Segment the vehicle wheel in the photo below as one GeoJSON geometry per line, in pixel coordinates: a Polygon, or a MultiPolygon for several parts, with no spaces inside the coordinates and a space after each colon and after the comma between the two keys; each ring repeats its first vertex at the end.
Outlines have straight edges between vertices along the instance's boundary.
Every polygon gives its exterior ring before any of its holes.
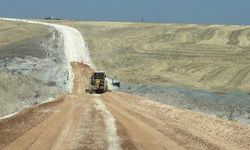
{"type": "Polygon", "coordinates": [[[104,85],[103,93],[107,92],[108,88],[106,81],[104,85]]]}

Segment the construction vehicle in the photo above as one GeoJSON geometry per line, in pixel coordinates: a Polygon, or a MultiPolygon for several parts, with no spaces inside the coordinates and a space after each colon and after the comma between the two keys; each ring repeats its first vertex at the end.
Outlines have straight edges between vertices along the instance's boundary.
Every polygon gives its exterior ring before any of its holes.
{"type": "Polygon", "coordinates": [[[113,79],[112,80],[112,85],[115,86],[120,87],[120,82],[113,79]]]}
{"type": "Polygon", "coordinates": [[[108,83],[106,79],[106,75],[105,72],[101,71],[95,71],[97,72],[93,72],[90,78],[89,89],[86,89],[86,92],[93,93],[104,93],[108,91],[108,83]]]}

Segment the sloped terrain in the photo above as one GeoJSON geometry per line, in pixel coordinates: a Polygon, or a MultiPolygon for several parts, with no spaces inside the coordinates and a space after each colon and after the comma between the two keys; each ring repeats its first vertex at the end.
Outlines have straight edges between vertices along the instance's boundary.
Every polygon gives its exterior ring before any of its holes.
{"type": "MultiPolygon", "coordinates": [[[[68,94],[58,96],[52,101],[27,108],[14,115],[0,119],[0,149],[39,149],[43,150],[52,149],[160,149],[221,149],[238,149],[247,150],[249,147],[250,127],[236,122],[233,122],[195,112],[180,109],[160,103],[149,101],[145,98],[132,95],[128,93],[111,91],[101,95],[84,93],[84,89],[88,88],[88,81],[89,77],[93,71],[93,67],[83,40],[81,34],[75,29],[64,26],[50,25],[56,28],[45,41],[46,52],[47,56],[43,59],[30,55],[22,57],[18,55],[14,58],[2,60],[2,73],[1,79],[2,91],[16,91],[18,97],[30,95],[37,97],[44,90],[48,90],[53,93],[54,86],[59,86],[62,81],[69,82],[68,94]],[[63,76],[56,76],[59,80],[55,80],[50,77],[55,77],[54,72],[65,72],[69,73],[63,76]],[[34,79],[35,73],[40,74],[50,80],[44,80],[34,79]],[[65,63],[70,65],[69,70],[61,68],[65,63]],[[43,73],[50,71],[47,77],[43,73]],[[20,86],[20,89],[15,88],[16,85],[20,86]],[[54,66],[59,66],[56,71],[54,66]],[[54,44],[59,46],[55,49],[54,44]],[[36,88],[42,84],[43,87],[36,88]],[[63,46],[64,51],[60,51],[63,46]],[[43,62],[41,66],[39,61],[43,62]]],[[[174,96],[178,96],[180,91],[189,95],[200,97],[207,94],[201,90],[192,91],[179,88],[174,96]]],[[[171,92],[172,88],[168,89],[164,85],[162,89],[157,85],[155,88],[157,94],[161,89],[164,93],[171,92]]],[[[143,87],[142,91],[146,90],[151,91],[153,87],[143,87]]],[[[134,91],[140,91],[140,87],[136,89],[134,91]]]]}
{"type": "Polygon", "coordinates": [[[189,149],[210,150],[240,149],[245,150],[249,149],[250,131],[250,127],[236,123],[212,117],[186,110],[182,110],[156,102],[149,101],[144,98],[121,92],[109,92],[101,95],[95,94],[84,94],[81,89],[86,88],[88,83],[87,79],[92,71],[88,65],[72,62],[72,68],[75,75],[72,93],[58,97],[55,101],[46,103],[29,108],[21,112],[14,116],[0,120],[0,149],[8,150],[17,149],[39,149],[41,150],[54,149],[133,149],[152,150],[150,149],[162,150],[166,149],[181,150],[189,149]]]}
{"type": "MultiPolygon", "coordinates": [[[[0,20],[0,43],[1,51],[2,51],[4,46],[8,46],[12,45],[21,41],[24,41],[28,39],[30,40],[34,40],[34,38],[38,38],[38,39],[45,36],[47,33],[48,35],[48,30],[46,27],[39,25],[33,25],[25,23],[19,22],[8,21],[0,20]]],[[[2,54],[1,55],[2,57],[2,54]]]]}
{"type": "Polygon", "coordinates": [[[85,22],[59,22],[76,28],[82,32],[88,44],[93,61],[99,69],[107,71],[111,77],[116,78],[128,83],[142,83],[162,85],[182,85],[204,89],[220,91],[237,90],[250,91],[250,64],[249,60],[250,54],[250,27],[246,26],[212,25],[151,24],[133,23],[85,22]]]}
{"type": "Polygon", "coordinates": [[[92,59],[99,70],[107,71],[109,77],[123,81],[121,89],[136,95],[145,96],[153,100],[159,101],[166,104],[201,112],[231,120],[238,121],[245,124],[249,124],[250,120],[249,103],[250,103],[249,84],[250,75],[249,70],[250,38],[250,27],[246,26],[214,25],[162,24],[101,22],[56,21],[55,23],[64,24],[74,27],[81,31],[88,45],[92,59]]]}
{"type": "MultiPolygon", "coordinates": [[[[22,109],[39,103],[64,92],[64,87],[66,84],[59,77],[61,73],[67,69],[62,67],[62,60],[63,58],[58,52],[61,46],[60,39],[60,35],[52,29],[47,28],[43,26],[24,23],[20,22],[6,21],[1,20],[0,23],[0,105],[0,117],[16,112],[22,109]]],[[[67,72],[62,75],[64,80],[67,81],[67,72]]]]}
{"type": "Polygon", "coordinates": [[[38,104],[48,99],[48,98],[52,98],[62,93],[64,91],[58,87],[50,83],[46,83],[42,81],[30,77],[26,77],[21,75],[13,75],[9,73],[4,72],[0,72],[0,117],[5,116],[18,111],[26,107],[27,107],[38,104]]]}
{"type": "Polygon", "coordinates": [[[144,96],[142,97],[147,97],[152,100],[157,101],[169,105],[194,111],[200,112],[221,118],[227,119],[233,121],[237,121],[244,124],[250,124],[250,94],[241,91],[221,92],[219,93],[211,91],[190,88],[177,86],[170,86],[146,85],[138,85],[140,86],[135,86],[129,91],[124,88],[126,92],[130,92],[135,95],[144,96]]]}
{"type": "Polygon", "coordinates": [[[224,120],[191,111],[179,109],[160,103],[149,101],[144,98],[118,92],[116,93],[109,93],[102,96],[105,103],[114,116],[131,138],[131,139],[138,149],[192,149],[202,150],[206,149],[210,150],[219,149],[248,149],[249,145],[249,126],[241,125],[237,123],[224,120]],[[152,133],[155,131],[159,133],[152,133]]]}

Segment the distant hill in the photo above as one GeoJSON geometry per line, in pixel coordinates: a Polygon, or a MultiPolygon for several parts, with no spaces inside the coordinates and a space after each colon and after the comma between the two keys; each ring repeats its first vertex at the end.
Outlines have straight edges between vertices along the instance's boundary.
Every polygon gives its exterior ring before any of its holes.
{"type": "Polygon", "coordinates": [[[75,27],[83,33],[89,47],[92,59],[99,69],[107,71],[109,76],[122,80],[129,83],[145,83],[161,85],[182,85],[214,90],[233,90],[238,89],[246,91],[250,91],[250,26],[222,25],[205,25],[183,24],[155,24],[133,23],[92,22],[80,22],[66,21],[60,23],[75,27]]]}

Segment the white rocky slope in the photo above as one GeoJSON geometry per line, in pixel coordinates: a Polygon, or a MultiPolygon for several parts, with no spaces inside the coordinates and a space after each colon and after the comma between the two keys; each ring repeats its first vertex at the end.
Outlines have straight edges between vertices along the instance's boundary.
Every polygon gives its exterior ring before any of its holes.
{"type": "Polygon", "coordinates": [[[81,34],[76,29],[69,27],[65,26],[39,22],[26,20],[4,18],[0,18],[0,20],[19,22],[23,22],[33,24],[37,24],[47,26],[50,31],[51,35],[42,42],[40,43],[42,48],[46,51],[47,55],[45,58],[39,58],[31,56],[24,56],[23,58],[17,57],[12,58],[7,60],[7,68],[4,64],[4,59],[0,60],[0,107],[0,117],[2,117],[21,110],[26,107],[46,101],[46,98],[53,97],[61,92],[56,89],[57,86],[63,88],[68,91],[71,91],[73,78],[74,77],[71,71],[71,67],[70,62],[81,62],[93,66],[90,59],[88,50],[85,45],[84,40],[81,34]]]}
{"type": "MultiPolygon", "coordinates": [[[[87,64],[94,68],[94,66],[92,62],[91,61],[88,50],[86,46],[83,38],[80,32],[73,28],[66,26],[54,24],[40,22],[27,20],[16,19],[6,18],[0,18],[1,20],[21,22],[44,25],[48,27],[52,30],[56,30],[60,35],[60,41],[62,45],[62,47],[59,52],[53,53],[59,55],[55,57],[59,57],[60,65],[56,64],[52,62],[46,62],[47,60],[43,60],[31,59],[29,59],[34,61],[29,61],[23,64],[16,64],[16,68],[21,68],[25,66],[29,69],[31,65],[38,64],[42,69],[43,67],[43,72],[35,73],[35,75],[33,75],[39,79],[41,79],[47,81],[49,80],[51,83],[51,80],[57,83],[57,85],[58,85],[62,86],[66,84],[69,91],[71,91],[72,85],[73,75],[71,71],[70,61],[71,62],[79,62],[87,64]]],[[[43,46],[49,50],[47,51],[53,51],[53,48],[50,48],[49,45],[48,45],[43,46]]],[[[25,73],[28,74],[32,74],[35,72],[30,71],[29,73],[29,71],[25,73]]],[[[53,38],[51,39],[55,38],[57,37],[51,37],[53,38]]]]}
{"type": "MultiPolygon", "coordinates": [[[[71,92],[73,85],[73,71],[72,73],[70,62],[78,62],[82,63],[87,64],[91,67],[94,68],[90,58],[88,50],[85,45],[84,40],[80,32],[73,28],[64,26],[63,25],[59,25],[44,23],[37,22],[33,21],[29,21],[16,19],[6,19],[4,20],[16,21],[20,21],[29,23],[40,24],[48,26],[50,28],[54,28],[60,33],[63,38],[63,50],[65,51],[61,51],[61,56],[63,52],[67,59],[66,63],[68,67],[68,80],[69,80],[68,88],[71,92]]],[[[116,132],[116,127],[114,119],[112,116],[106,108],[102,101],[96,101],[99,107],[98,107],[102,112],[105,117],[104,117],[106,125],[106,132],[111,134],[108,135],[109,143],[110,144],[108,149],[120,149],[118,136],[116,132]]],[[[47,68],[51,69],[54,67],[48,66],[47,67],[47,68]]],[[[65,64],[65,61],[62,61],[62,64],[65,64]]],[[[59,71],[61,70],[56,70],[59,71]]]]}

